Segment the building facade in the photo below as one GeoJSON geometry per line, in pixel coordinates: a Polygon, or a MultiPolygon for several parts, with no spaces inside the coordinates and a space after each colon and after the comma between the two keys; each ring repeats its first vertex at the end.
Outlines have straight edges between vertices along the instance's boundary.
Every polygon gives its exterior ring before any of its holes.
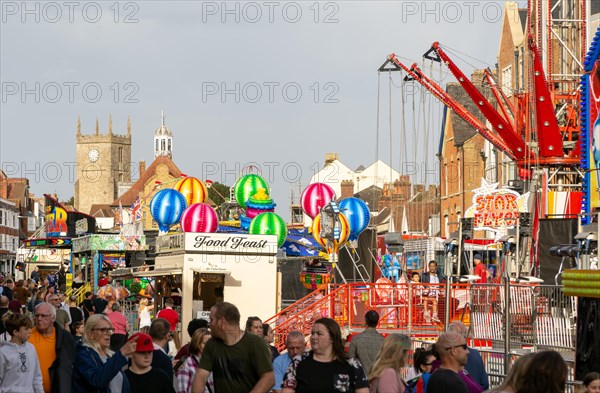
{"type": "Polygon", "coordinates": [[[13,275],[15,267],[17,251],[19,247],[19,235],[20,229],[19,214],[19,210],[16,203],[4,198],[0,198],[0,273],[9,274],[13,275]]]}

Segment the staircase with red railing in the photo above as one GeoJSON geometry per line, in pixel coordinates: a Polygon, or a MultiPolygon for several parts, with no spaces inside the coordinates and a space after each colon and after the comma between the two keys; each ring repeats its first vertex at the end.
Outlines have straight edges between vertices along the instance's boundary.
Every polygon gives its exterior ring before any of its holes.
{"type": "MultiPolygon", "coordinates": [[[[275,344],[281,351],[285,346],[285,339],[291,330],[298,330],[309,336],[314,321],[325,316],[336,320],[345,334],[360,331],[365,328],[364,314],[370,310],[376,310],[380,316],[378,329],[383,332],[398,332],[425,337],[436,336],[442,330],[443,324],[425,320],[423,315],[422,294],[434,289],[439,295],[438,314],[440,320],[444,322],[445,312],[445,290],[435,284],[420,284],[416,287],[403,283],[353,283],[349,284],[332,284],[322,287],[306,296],[264,322],[271,324],[275,335],[275,344]]],[[[469,319],[468,300],[470,288],[462,284],[454,284],[451,290],[452,304],[450,310],[450,320],[460,319],[467,323],[469,319]]]]}

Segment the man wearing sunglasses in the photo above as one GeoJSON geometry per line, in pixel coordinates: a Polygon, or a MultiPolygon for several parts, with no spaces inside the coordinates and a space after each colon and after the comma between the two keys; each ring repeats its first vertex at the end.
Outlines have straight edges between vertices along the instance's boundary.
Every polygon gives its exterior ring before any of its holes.
{"type": "Polygon", "coordinates": [[[459,375],[459,372],[466,364],[469,352],[465,338],[459,334],[454,332],[448,332],[439,336],[438,340],[435,347],[439,355],[441,362],[440,367],[434,371],[429,380],[427,388],[428,391],[439,393],[469,393],[466,385],[459,375]]]}

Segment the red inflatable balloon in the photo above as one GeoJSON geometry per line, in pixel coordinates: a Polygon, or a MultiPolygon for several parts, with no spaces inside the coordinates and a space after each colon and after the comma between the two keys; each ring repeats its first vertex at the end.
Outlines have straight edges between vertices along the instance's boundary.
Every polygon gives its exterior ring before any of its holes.
{"type": "Polygon", "coordinates": [[[219,222],[217,214],[213,208],[210,205],[202,203],[198,203],[190,206],[184,211],[180,222],[181,228],[183,232],[208,232],[212,233],[216,232],[219,222]]]}
{"type": "Polygon", "coordinates": [[[332,200],[335,199],[335,193],[331,187],[324,183],[313,183],[306,187],[303,192],[301,198],[301,204],[304,212],[313,219],[320,213],[320,209],[326,205],[332,200]]]}

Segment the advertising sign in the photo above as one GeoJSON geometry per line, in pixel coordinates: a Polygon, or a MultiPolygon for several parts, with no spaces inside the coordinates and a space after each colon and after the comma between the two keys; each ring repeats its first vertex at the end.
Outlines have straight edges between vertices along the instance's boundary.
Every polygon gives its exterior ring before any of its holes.
{"type": "Polygon", "coordinates": [[[473,230],[481,230],[500,231],[504,229],[514,228],[516,225],[521,213],[527,213],[527,204],[529,196],[529,192],[522,195],[510,189],[497,189],[499,183],[489,183],[484,179],[482,179],[482,184],[480,188],[474,190],[473,205],[466,210],[465,214],[465,218],[473,218],[473,230]]]}

